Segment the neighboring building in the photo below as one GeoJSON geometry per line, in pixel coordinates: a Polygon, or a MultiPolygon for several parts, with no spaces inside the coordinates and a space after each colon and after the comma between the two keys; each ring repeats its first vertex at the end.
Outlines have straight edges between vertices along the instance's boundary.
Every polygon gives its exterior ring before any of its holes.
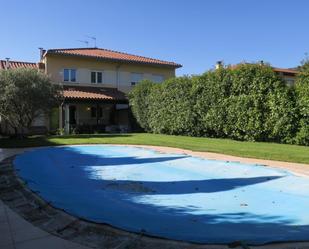
{"type": "Polygon", "coordinates": [[[295,68],[287,68],[289,69],[281,68],[277,68],[273,67],[273,71],[275,72],[284,79],[287,84],[291,86],[295,84],[296,76],[297,75],[299,71],[295,68]]]}
{"type": "MultiPolygon", "coordinates": [[[[74,48],[70,49],[52,49],[46,50],[40,49],[40,63],[21,62],[6,60],[0,60],[0,69],[29,68],[36,68],[44,72],[49,75],[54,83],[63,85],[64,89],[64,101],[60,107],[53,110],[50,117],[42,117],[34,121],[32,130],[54,130],[58,128],[64,128],[67,133],[75,129],[86,132],[94,128],[100,131],[126,131],[130,129],[130,113],[126,94],[140,81],[144,79],[148,79],[158,83],[175,76],[175,70],[182,66],[176,63],[165,61],[98,48],[74,48]]],[[[1,130],[8,130],[4,123],[1,130]]]]}
{"type": "MultiPolygon", "coordinates": [[[[282,68],[272,67],[273,71],[276,73],[290,86],[295,84],[296,76],[299,72],[297,68],[282,68]]],[[[217,69],[223,66],[223,62],[222,61],[218,61],[216,64],[215,68],[217,69]]],[[[235,68],[239,65],[244,64],[251,64],[249,63],[243,62],[245,63],[241,63],[234,65],[230,66],[231,68],[235,68]]],[[[264,64],[264,62],[260,60],[260,64],[264,64]]]]}

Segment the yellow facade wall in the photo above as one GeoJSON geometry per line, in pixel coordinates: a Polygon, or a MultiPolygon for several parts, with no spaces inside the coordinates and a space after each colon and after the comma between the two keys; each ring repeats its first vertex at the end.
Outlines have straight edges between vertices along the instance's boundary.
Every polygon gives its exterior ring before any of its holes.
{"type": "Polygon", "coordinates": [[[131,82],[131,73],[139,73],[143,75],[143,79],[151,79],[152,75],[161,75],[164,80],[175,76],[175,68],[155,66],[142,64],[124,63],[109,61],[97,60],[93,58],[84,58],[72,56],[51,55],[47,55],[44,60],[46,65],[45,69],[47,74],[51,77],[53,82],[66,84],[67,85],[74,85],[100,87],[110,87],[117,88],[122,91],[127,92],[132,89],[131,82]],[[63,82],[63,68],[73,69],[77,69],[77,82],[73,83],[63,82]],[[103,84],[97,84],[91,83],[91,71],[103,71],[103,84]]]}

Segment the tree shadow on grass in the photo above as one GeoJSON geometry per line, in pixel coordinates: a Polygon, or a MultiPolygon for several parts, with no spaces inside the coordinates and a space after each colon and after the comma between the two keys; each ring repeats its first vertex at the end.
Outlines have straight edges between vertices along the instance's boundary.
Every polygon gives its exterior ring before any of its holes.
{"type": "MultiPolygon", "coordinates": [[[[56,146],[67,145],[68,143],[64,141],[71,139],[83,139],[100,138],[103,140],[100,142],[104,143],[104,139],[115,138],[127,138],[133,136],[130,134],[126,133],[124,134],[118,133],[116,134],[81,134],[77,135],[59,136],[33,136],[26,138],[21,139],[13,138],[0,138],[0,148],[18,148],[31,147],[52,146],[56,146]]],[[[90,141],[85,141],[86,144],[90,141]]],[[[74,141],[72,141],[72,144],[74,144],[74,141]]]]}

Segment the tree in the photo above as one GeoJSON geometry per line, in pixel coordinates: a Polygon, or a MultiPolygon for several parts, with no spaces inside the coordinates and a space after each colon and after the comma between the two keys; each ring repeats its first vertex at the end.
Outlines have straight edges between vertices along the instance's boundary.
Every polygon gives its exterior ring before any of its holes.
{"type": "Polygon", "coordinates": [[[1,119],[7,122],[15,131],[15,135],[24,136],[26,129],[30,127],[34,119],[40,115],[49,113],[52,107],[58,104],[61,98],[61,88],[57,85],[52,83],[48,76],[34,69],[12,69],[8,70],[0,70],[0,113],[1,119]]]}

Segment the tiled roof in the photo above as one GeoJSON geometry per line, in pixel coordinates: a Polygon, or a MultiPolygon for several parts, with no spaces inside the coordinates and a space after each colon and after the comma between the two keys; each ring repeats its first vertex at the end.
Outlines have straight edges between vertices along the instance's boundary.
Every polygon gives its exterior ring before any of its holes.
{"type": "Polygon", "coordinates": [[[63,95],[65,99],[74,99],[95,100],[127,100],[127,99],[124,93],[120,91],[115,88],[93,87],[73,86],[64,86],[63,95]]]}
{"type": "Polygon", "coordinates": [[[69,49],[49,49],[45,54],[45,55],[52,54],[56,54],[87,57],[92,57],[100,59],[105,59],[107,60],[118,61],[136,63],[150,64],[155,65],[167,66],[177,68],[181,67],[182,65],[172,62],[155,59],[126,53],[105,49],[97,48],[73,48],[69,49]]]}
{"type": "MultiPolygon", "coordinates": [[[[299,71],[295,68],[282,68],[272,67],[273,71],[276,72],[280,73],[281,71],[281,73],[294,74],[294,75],[298,73],[299,71]]],[[[254,65],[253,63],[249,63],[243,62],[245,63],[241,63],[233,65],[230,66],[231,69],[235,69],[241,65],[254,65]]]]}
{"type": "MultiPolygon", "coordinates": [[[[38,67],[37,63],[28,62],[16,61],[9,61],[9,68],[13,69],[20,68],[33,68],[37,69],[38,67]]],[[[0,60],[0,69],[5,69],[6,67],[6,62],[7,64],[6,60],[0,60]]]]}
{"type": "Polygon", "coordinates": [[[293,74],[297,74],[299,71],[295,69],[293,69],[287,68],[289,69],[283,68],[277,68],[273,67],[273,69],[275,72],[279,72],[293,74]]]}

